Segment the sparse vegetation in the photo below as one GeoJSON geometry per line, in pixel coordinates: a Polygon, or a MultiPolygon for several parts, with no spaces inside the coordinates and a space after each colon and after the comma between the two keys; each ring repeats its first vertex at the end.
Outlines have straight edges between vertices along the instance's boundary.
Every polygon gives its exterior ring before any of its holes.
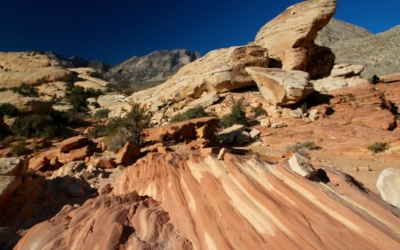
{"type": "Polygon", "coordinates": [[[14,142],[25,141],[26,138],[22,137],[12,136],[14,135],[9,135],[5,137],[0,143],[2,145],[8,147],[14,142]]]}
{"type": "Polygon", "coordinates": [[[242,108],[243,107],[243,103],[244,102],[240,101],[234,105],[230,113],[222,117],[219,123],[219,126],[224,127],[229,127],[235,124],[239,124],[247,126],[248,124],[246,115],[242,108]]]}
{"type": "Polygon", "coordinates": [[[372,77],[368,79],[369,82],[373,84],[376,84],[380,82],[380,78],[376,75],[373,75],[372,77]]]}
{"type": "Polygon", "coordinates": [[[351,101],[355,101],[356,99],[355,95],[352,93],[347,93],[346,95],[351,101]]]}
{"type": "Polygon", "coordinates": [[[252,114],[253,112],[256,117],[257,117],[265,115],[267,115],[267,111],[263,108],[259,106],[255,107],[254,106],[251,110],[252,114]]]}
{"type": "Polygon", "coordinates": [[[20,136],[29,138],[36,137],[44,137],[49,139],[57,137],[64,137],[68,131],[68,128],[65,127],[65,125],[69,125],[70,121],[69,117],[65,114],[59,114],[58,112],[54,112],[46,115],[32,114],[34,115],[23,116],[17,117],[15,121],[10,130],[15,136],[20,136]]]}
{"type": "Polygon", "coordinates": [[[25,155],[30,153],[30,151],[26,146],[25,142],[23,141],[19,141],[17,144],[13,145],[11,149],[11,153],[15,156],[25,155]]]}
{"type": "Polygon", "coordinates": [[[38,89],[28,84],[24,83],[23,82],[20,86],[16,87],[11,87],[10,90],[15,93],[17,93],[22,96],[27,97],[39,97],[39,94],[38,89]]]}
{"type": "Polygon", "coordinates": [[[171,118],[170,122],[173,123],[180,122],[197,118],[209,116],[209,115],[202,106],[198,106],[196,107],[190,108],[184,112],[178,114],[172,117],[171,118]]]}
{"type": "Polygon", "coordinates": [[[108,116],[111,111],[110,110],[105,108],[106,109],[100,109],[95,112],[93,116],[93,117],[98,118],[107,118],[108,116]]]}
{"type": "Polygon", "coordinates": [[[303,114],[307,113],[308,109],[308,105],[305,101],[304,103],[300,105],[300,108],[303,114]]]}
{"type": "Polygon", "coordinates": [[[314,141],[307,141],[300,143],[301,142],[297,142],[293,145],[288,146],[286,150],[287,152],[291,152],[295,153],[296,152],[301,154],[305,154],[301,151],[303,151],[306,149],[312,150],[316,150],[320,148],[320,147],[316,145],[314,141]]]}
{"type": "Polygon", "coordinates": [[[148,111],[142,108],[137,104],[132,104],[131,111],[124,117],[115,117],[111,118],[107,126],[104,127],[104,130],[98,130],[99,133],[107,137],[103,140],[108,149],[115,152],[124,146],[127,141],[134,141],[141,145],[142,139],[140,133],[142,129],[149,127],[150,123],[151,115],[148,111]]]}
{"type": "Polygon", "coordinates": [[[383,152],[384,151],[388,149],[389,149],[389,144],[385,142],[373,142],[368,148],[369,150],[374,152],[375,153],[383,152]]]}

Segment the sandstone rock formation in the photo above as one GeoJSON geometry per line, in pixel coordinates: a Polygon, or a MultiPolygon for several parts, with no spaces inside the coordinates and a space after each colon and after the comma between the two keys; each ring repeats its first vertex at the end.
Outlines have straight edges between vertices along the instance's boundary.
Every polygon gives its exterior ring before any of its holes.
{"type": "Polygon", "coordinates": [[[140,92],[134,93],[129,99],[134,102],[143,104],[149,107],[157,101],[169,103],[175,103],[190,98],[199,98],[205,91],[210,92],[217,91],[219,93],[254,85],[253,79],[245,72],[245,67],[251,66],[268,67],[268,55],[267,50],[258,46],[242,46],[240,47],[234,47],[212,51],[203,57],[183,67],[173,76],[160,86],[140,92]]]}
{"type": "Polygon", "coordinates": [[[169,77],[173,75],[182,67],[200,58],[200,54],[198,52],[181,49],[177,49],[169,51],[165,50],[155,51],[148,55],[140,57],[135,56],[119,64],[114,66],[105,74],[105,78],[109,81],[127,85],[128,84],[134,84],[136,90],[145,89],[147,86],[139,86],[151,83],[156,84],[165,81],[169,77]]]}
{"type": "Polygon", "coordinates": [[[376,184],[382,198],[382,199],[386,201],[392,205],[398,208],[400,208],[400,175],[400,171],[399,169],[389,168],[390,169],[385,169],[380,175],[378,179],[376,184]]]}
{"type": "Polygon", "coordinates": [[[87,201],[84,205],[77,208],[69,205],[65,206],[53,219],[39,224],[32,228],[15,247],[15,250],[28,248],[33,250],[52,249],[104,249],[104,250],[121,248],[128,249],[194,249],[191,242],[187,239],[181,236],[181,232],[176,229],[170,219],[168,214],[157,201],[147,196],[140,196],[134,192],[132,193],[115,196],[102,196],[98,198],[87,201]]]}
{"type": "Polygon", "coordinates": [[[318,32],[329,22],[336,10],[336,0],[313,0],[299,3],[292,6],[262,27],[256,36],[254,43],[268,49],[270,57],[282,62],[282,68],[288,70],[300,70],[309,72],[311,77],[327,75],[332,67],[335,59],[334,55],[328,48],[315,45],[314,40],[317,36],[318,32]]]}
{"type": "Polygon", "coordinates": [[[337,42],[339,42],[356,39],[360,39],[374,36],[373,34],[364,28],[355,25],[332,17],[327,25],[323,29],[318,32],[318,37],[313,41],[318,45],[330,47],[337,42]]]}
{"type": "Polygon", "coordinates": [[[9,103],[15,106],[20,114],[45,114],[49,113],[53,110],[53,106],[51,102],[42,100],[43,99],[32,97],[20,97],[20,98],[10,101],[9,103]]]}
{"type": "Polygon", "coordinates": [[[309,82],[309,74],[305,72],[301,71],[290,71],[278,69],[274,69],[253,67],[247,67],[246,70],[253,78],[256,82],[262,96],[268,101],[275,105],[288,105],[296,103],[306,98],[310,94],[314,92],[314,88],[309,82]]]}
{"type": "Polygon", "coordinates": [[[203,158],[199,155],[170,153],[166,154],[150,154],[131,168],[126,169],[114,188],[114,195],[123,195],[135,190],[142,195],[148,195],[160,202],[169,215],[176,229],[180,231],[182,236],[191,241],[194,249],[241,249],[272,248],[277,249],[300,248],[305,249],[314,248],[335,249],[343,247],[354,248],[397,248],[400,244],[398,231],[399,219],[391,212],[400,213],[380,200],[357,187],[346,175],[324,167],[314,181],[304,179],[292,171],[285,162],[273,166],[253,158],[225,154],[223,162],[212,155],[203,158]]]}

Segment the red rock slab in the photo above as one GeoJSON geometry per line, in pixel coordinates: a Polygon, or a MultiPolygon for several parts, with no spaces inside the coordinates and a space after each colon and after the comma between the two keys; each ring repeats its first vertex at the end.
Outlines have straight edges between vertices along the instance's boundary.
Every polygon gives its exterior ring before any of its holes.
{"type": "Polygon", "coordinates": [[[57,157],[60,155],[60,152],[58,148],[54,149],[52,149],[44,151],[33,157],[29,159],[29,169],[35,171],[44,170],[49,164],[50,163],[50,159],[54,159],[52,158],[57,157]]]}
{"type": "Polygon", "coordinates": [[[212,127],[218,122],[218,118],[214,117],[202,117],[204,118],[199,118],[187,121],[165,125],[160,127],[143,129],[141,133],[142,138],[146,141],[167,141],[172,140],[181,141],[188,140],[192,140],[197,139],[196,130],[206,125],[212,127]]]}
{"type": "Polygon", "coordinates": [[[67,152],[71,150],[72,149],[80,148],[87,145],[89,141],[87,137],[81,136],[76,136],[67,139],[61,142],[60,152],[67,152]]]}
{"type": "Polygon", "coordinates": [[[116,184],[113,191],[115,195],[127,194],[135,189],[141,195],[147,195],[160,202],[169,215],[172,222],[181,235],[192,242],[194,249],[398,249],[400,245],[400,211],[391,207],[366,190],[362,189],[358,183],[344,175],[324,167],[314,180],[308,180],[293,172],[288,166],[287,162],[273,165],[253,157],[226,154],[223,161],[210,154],[204,158],[198,154],[169,153],[165,154],[151,153],[131,167],[125,169],[116,184]]]}
{"type": "Polygon", "coordinates": [[[396,73],[398,74],[387,75],[385,76],[381,76],[379,77],[381,82],[386,83],[396,82],[400,82],[400,73],[396,73]]]}
{"type": "Polygon", "coordinates": [[[70,150],[68,154],[60,155],[59,160],[61,163],[66,164],[70,162],[75,161],[84,160],[88,155],[89,151],[89,147],[88,145],[80,148],[70,150]]]}
{"type": "Polygon", "coordinates": [[[50,220],[38,224],[29,230],[23,238],[19,241],[13,250],[31,249],[31,250],[54,249],[66,250],[69,249],[96,249],[100,250],[119,249],[181,249],[188,250],[193,249],[191,242],[183,237],[180,236],[180,232],[172,224],[168,214],[156,201],[149,197],[140,196],[134,192],[129,194],[114,196],[101,196],[95,199],[90,199],[81,206],[77,208],[67,205],[54,217],[50,220]]]}
{"type": "Polygon", "coordinates": [[[93,159],[93,165],[95,168],[99,168],[108,169],[114,168],[118,165],[116,163],[113,159],[103,158],[93,159]]]}
{"type": "Polygon", "coordinates": [[[128,164],[130,163],[140,155],[140,147],[138,143],[128,141],[125,145],[123,149],[121,149],[118,155],[116,162],[118,164],[128,164]]]}

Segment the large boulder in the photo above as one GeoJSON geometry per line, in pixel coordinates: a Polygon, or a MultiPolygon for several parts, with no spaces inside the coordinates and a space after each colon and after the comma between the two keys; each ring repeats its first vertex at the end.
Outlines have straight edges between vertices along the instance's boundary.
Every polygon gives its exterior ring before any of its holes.
{"type": "Polygon", "coordinates": [[[61,145],[60,152],[67,152],[73,149],[79,148],[83,147],[87,145],[89,141],[87,137],[81,136],[76,136],[67,139],[61,142],[61,145]]]}
{"type": "Polygon", "coordinates": [[[389,168],[382,171],[377,181],[376,185],[383,200],[388,202],[390,204],[398,208],[400,208],[400,169],[389,168]]]}
{"type": "Polygon", "coordinates": [[[0,175],[16,176],[20,176],[24,175],[28,168],[29,163],[27,159],[23,159],[17,158],[13,157],[15,158],[0,158],[0,175]]]}
{"type": "Polygon", "coordinates": [[[310,94],[314,92],[314,88],[309,82],[309,75],[307,72],[291,70],[274,69],[254,67],[249,67],[245,69],[253,78],[257,84],[261,94],[265,99],[275,105],[288,105],[296,103],[306,98],[310,94]]]}
{"type": "Polygon", "coordinates": [[[216,91],[219,93],[254,85],[254,83],[252,79],[245,70],[245,67],[253,66],[268,67],[268,54],[267,49],[258,46],[253,45],[247,46],[233,47],[225,49],[213,50],[203,57],[183,67],[173,76],[163,84],[157,87],[134,93],[129,99],[134,102],[139,103],[151,107],[155,102],[160,101],[164,103],[176,103],[188,98],[192,98],[196,99],[202,96],[205,91],[209,93],[216,91]]]}
{"type": "Polygon", "coordinates": [[[282,68],[288,70],[300,70],[309,72],[311,77],[330,74],[329,72],[333,65],[335,57],[331,50],[314,44],[314,40],[317,36],[319,31],[327,24],[335,13],[337,0],[311,0],[296,4],[288,8],[278,16],[263,26],[257,34],[254,43],[268,49],[269,57],[282,62],[282,68]]]}

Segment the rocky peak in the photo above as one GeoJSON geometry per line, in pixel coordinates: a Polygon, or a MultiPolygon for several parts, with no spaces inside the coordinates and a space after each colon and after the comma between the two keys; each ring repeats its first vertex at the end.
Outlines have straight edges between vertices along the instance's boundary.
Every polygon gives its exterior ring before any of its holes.
{"type": "Polygon", "coordinates": [[[135,56],[111,68],[105,75],[106,79],[110,81],[114,81],[125,84],[128,84],[144,82],[163,82],[170,76],[174,75],[180,68],[189,63],[194,61],[200,57],[200,53],[184,49],[176,49],[174,50],[163,50],[155,51],[147,55],[141,57],[135,56]]]}

